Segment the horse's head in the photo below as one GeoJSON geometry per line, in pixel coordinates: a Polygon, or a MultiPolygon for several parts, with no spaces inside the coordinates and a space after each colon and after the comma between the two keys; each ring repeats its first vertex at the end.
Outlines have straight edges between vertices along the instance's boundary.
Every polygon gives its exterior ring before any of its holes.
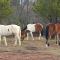
{"type": "Polygon", "coordinates": [[[27,32],[25,31],[21,31],[21,38],[23,41],[26,36],[27,36],[27,32]]]}
{"type": "Polygon", "coordinates": [[[27,30],[27,26],[24,26],[26,27],[22,29],[21,32],[21,39],[24,40],[24,39],[27,35],[26,28],[27,30]]]}

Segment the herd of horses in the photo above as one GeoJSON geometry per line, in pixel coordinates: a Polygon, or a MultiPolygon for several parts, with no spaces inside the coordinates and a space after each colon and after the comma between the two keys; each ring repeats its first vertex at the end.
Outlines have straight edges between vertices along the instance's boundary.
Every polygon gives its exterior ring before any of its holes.
{"type": "Polygon", "coordinates": [[[21,28],[21,27],[15,24],[7,25],[0,25],[0,42],[0,44],[2,39],[1,38],[3,38],[6,46],[7,46],[7,43],[6,36],[13,35],[14,35],[15,41],[14,45],[16,46],[18,41],[20,46],[21,46],[21,40],[22,40],[26,37],[27,37],[27,41],[29,37],[29,32],[32,38],[33,41],[34,39],[33,32],[35,32],[39,33],[39,41],[42,35],[43,36],[44,35],[46,39],[46,46],[47,48],[50,44],[49,45],[49,40],[54,36],[55,39],[56,37],[56,44],[60,45],[59,36],[60,38],[60,23],[48,23],[44,28],[43,24],[39,23],[34,23],[36,24],[30,24],[26,25],[26,27],[22,29],[21,28]],[[45,30],[45,35],[44,33],[45,30]]]}

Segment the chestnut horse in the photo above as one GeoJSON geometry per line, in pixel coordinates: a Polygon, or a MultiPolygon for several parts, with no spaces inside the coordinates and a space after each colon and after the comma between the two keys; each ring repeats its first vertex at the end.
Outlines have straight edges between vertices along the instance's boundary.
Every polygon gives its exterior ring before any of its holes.
{"type": "Polygon", "coordinates": [[[52,39],[51,38],[55,33],[55,24],[53,23],[49,23],[46,27],[46,37],[45,35],[46,39],[46,46],[50,46],[49,45],[48,39],[52,39]]]}
{"type": "Polygon", "coordinates": [[[30,32],[32,39],[33,40],[34,40],[33,36],[33,32],[39,32],[39,40],[41,36],[41,32],[43,29],[43,25],[39,23],[35,23],[37,24],[29,24],[23,29],[22,29],[21,33],[23,37],[23,38],[27,36],[27,40],[28,40],[29,34],[30,32]]]}
{"type": "Polygon", "coordinates": [[[59,36],[60,38],[60,23],[56,23],[55,26],[56,35],[57,39],[56,43],[60,45],[59,36]]]}
{"type": "Polygon", "coordinates": [[[59,42],[60,30],[60,23],[51,23],[47,25],[46,28],[46,46],[50,46],[49,45],[48,39],[51,39],[52,36],[55,36],[56,38],[56,44],[60,43],[59,42]]]}

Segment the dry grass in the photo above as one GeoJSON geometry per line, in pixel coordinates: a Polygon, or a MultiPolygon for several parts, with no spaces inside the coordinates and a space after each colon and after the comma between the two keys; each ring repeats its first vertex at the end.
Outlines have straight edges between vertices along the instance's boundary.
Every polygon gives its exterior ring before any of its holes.
{"type": "Polygon", "coordinates": [[[10,38],[7,38],[8,46],[6,47],[3,42],[3,40],[1,45],[0,43],[0,52],[18,52],[22,53],[20,52],[27,53],[36,53],[37,51],[37,53],[41,52],[45,52],[50,53],[56,55],[60,55],[60,47],[56,45],[55,40],[51,40],[50,43],[51,44],[50,47],[47,48],[45,45],[45,38],[41,38],[41,40],[38,40],[38,36],[37,38],[36,36],[34,42],[31,38],[30,36],[28,41],[27,39],[26,41],[26,37],[25,40],[22,41],[22,45],[20,46],[16,45],[18,46],[14,46],[14,39],[12,37],[8,37],[10,38]]]}

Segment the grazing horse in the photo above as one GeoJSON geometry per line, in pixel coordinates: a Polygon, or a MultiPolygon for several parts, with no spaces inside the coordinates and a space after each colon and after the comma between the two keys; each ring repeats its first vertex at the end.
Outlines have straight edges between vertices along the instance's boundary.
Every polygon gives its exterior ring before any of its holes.
{"type": "Polygon", "coordinates": [[[47,25],[46,28],[46,46],[50,46],[49,45],[48,39],[51,39],[52,36],[55,36],[56,38],[56,44],[59,44],[60,46],[59,36],[60,38],[60,23],[51,23],[47,25]]]}
{"type": "Polygon", "coordinates": [[[17,41],[19,41],[19,45],[21,45],[21,30],[20,26],[13,24],[9,25],[0,25],[0,44],[1,42],[1,37],[3,37],[5,42],[6,47],[7,45],[6,36],[13,35],[15,36],[15,46],[17,43],[17,41]]]}
{"type": "Polygon", "coordinates": [[[41,35],[41,32],[43,28],[43,25],[39,23],[36,23],[36,24],[29,24],[24,29],[22,29],[22,34],[24,37],[23,38],[26,36],[27,36],[27,40],[28,40],[28,36],[29,34],[28,33],[30,33],[33,40],[35,39],[33,38],[33,32],[39,32],[39,40],[41,35]],[[24,32],[25,31],[25,32],[24,32]],[[24,34],[25,33],[25,34],[24,34]]]}
{"type": "Polygon", "coordinates": [[[53,23],[49,23],[46,27],[46,35],[45,33],[46,41],[46,47],[50,45],[49,44],[48,39],[51,39],[52,36],[56,34],[55,28],[55,24],[53,23]]]}

